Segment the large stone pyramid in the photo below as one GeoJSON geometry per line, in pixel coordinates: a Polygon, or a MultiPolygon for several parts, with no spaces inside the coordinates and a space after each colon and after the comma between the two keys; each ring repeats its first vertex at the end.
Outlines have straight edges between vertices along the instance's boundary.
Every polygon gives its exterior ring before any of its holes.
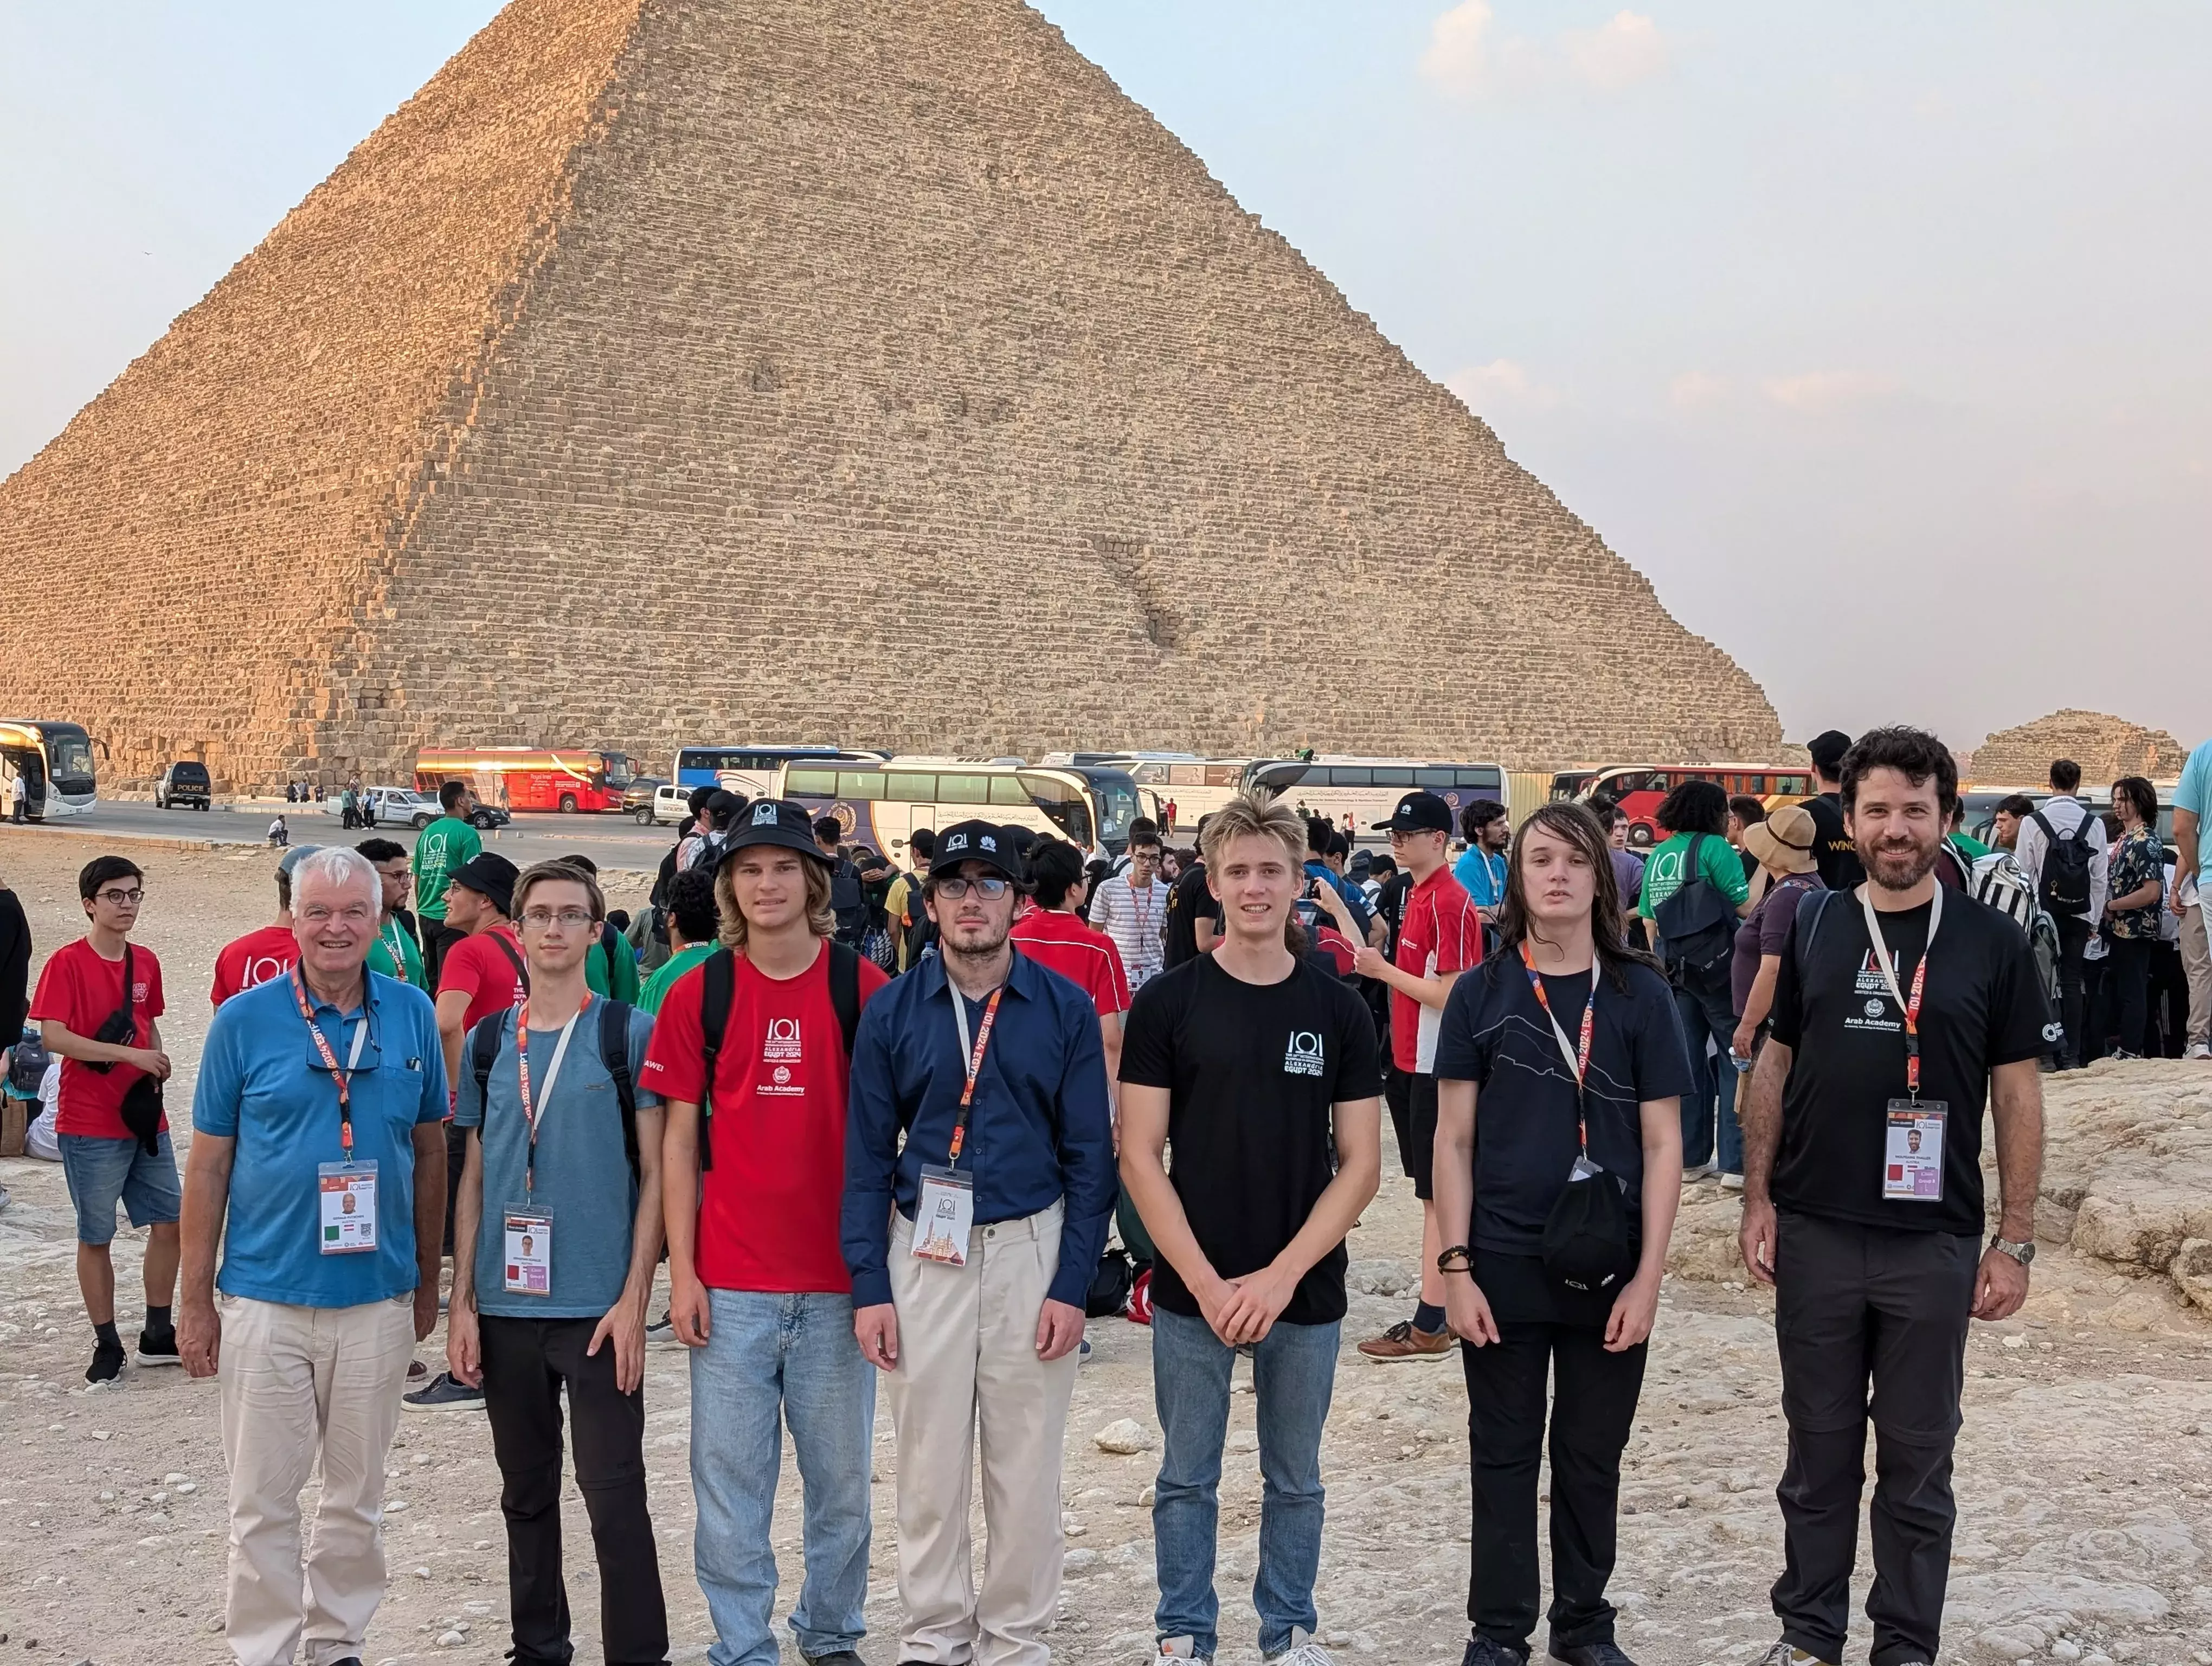
{"type": "Polygon", "coordinates": [[[1130,744],[1249,755],[1302,745],[1506,760],[1759,755],[1779,745],[1776,714],[1748,675],[1663,611],[1650,587],[1279,237],[1243,210],[1187,149],[1018,0],[515,0],[0,492],[0,569],[46,609],[0,609],[0,708],[85,721],[108,743],[110,786],[195,755],[241,788],[307,770],[403,777],[421,744],[606,744],[664,758],[678,742],[821,738],[942,752],[1130,744]]]}

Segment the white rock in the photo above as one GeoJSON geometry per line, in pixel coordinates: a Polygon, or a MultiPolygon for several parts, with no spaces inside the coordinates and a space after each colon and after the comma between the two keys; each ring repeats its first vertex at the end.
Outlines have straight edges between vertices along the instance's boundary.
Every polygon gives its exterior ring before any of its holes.
{"type": "Polygon", "coordinates": [[[1150,1430],[1133,1419],[1125,1418],[1109,1424],[1097,1431],[1093,1436],[1094,1443],[1103,1452],[1118,1455],[1133,1455],[1148,1450],[1153,1443],[1153,1437],[1150,1430]]]}
{"type": "Polygon", "coordinates": [[[189,1478],[184,1473],[173,1471],[167,1474],[163,1479],[163,1485],[173,1487],[186,1481],[189,1478]]]}
{"type": "Polygon", "coordinates": [[[190,1495],[197,1492],[197,1483],[190,1481],[179,1482],[173,1489],[176,1493],[181,1495],[190,1495]]]}
{"type": "MultiPolygon", "coordinates": [[[[92,1439],[101,1442],[106,1442],[112,1438],[112,1432],[104,1430],[92,1431],[92,1439]]],[[[94,1386],[104,1388],[105,1384],[94,1386]]]]}
{"type": "Polygon", "coordinates": [[[1141,1508],[1150,1508],[1155,1501],[1156,1489],[1154,1486],[1148,1484],[1139,1491],[1137,1499],[1137,1505],[1141,1508]]]}
{"type": "Polygon", "coordinates": [[[2049,1652],[2056,1658],[2069,1662],[2080,1660],[2082,1652],[2079,1645],[2063,1637],[2052,1640],[2049,1646],[2049,1652]]]}
{"type": "Polygon", "coordinates": [[[413,1576],[420,1579],[428,1580],[432,1577],[431,1569],[427,1566],[418,1566],[413,1569],[413,1576]]]}
{"type": "Polygon", "coordinates": [[[402,1513],[411,1508],[410,1502],[404,1499],[387,1501],[383,1507],[386,1514],[402,1513]]]}
{"type": "Polygon", "coordinates": [[[466,1641],[465,1634],[456,1629],[442,1632],[436,1639],[437,1646],[448,1648],[462,1646],[466,1641]]]}
{"type": "Polygon", "coordinates": [[[1066,1551],[1063,1558],[1063,1568],[1066,1572],[1073,1574],[1086,1572],[1100,1561],[1100,1552],[1089,1547],[1079,1547],[1066,1551]]]}
{"type": "Polygon", "coordinates": [[[1970,1648],[1974,1657],[1997,1666],[2003,1666],[2044,1652],[2049,1642],[2044,1632],[2031,1625],[2022,1623],[1987,1628],[1976,1636],[1970,1648]]]}
{"type": "Polygon", "coordinates": [[[1247,1430],[1234,1432],[1228,1436],[1225,1444],[1225,1450],[1238,1453],[1255,1452],[1258,1448],[1258,1438],[1255,1432],[1247,1430]]]}

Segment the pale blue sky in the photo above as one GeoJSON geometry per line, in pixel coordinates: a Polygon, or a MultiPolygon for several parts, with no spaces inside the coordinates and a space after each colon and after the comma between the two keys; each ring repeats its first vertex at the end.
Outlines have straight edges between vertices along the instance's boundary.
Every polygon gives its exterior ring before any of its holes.
{"type": "MultiPolygon", "coordinates": [[[[1579,1],[1043,0],[1042,9],[1425,369],[1460,390],[1522,459],[1646,575],[1676,615],[1732,652],[1769,689],[1792,736],[1892,719],[1930,721],[1957,744],[2067,704],[2109,709],[2196,740],[2212,729],[2212,313],[2204,301],[2212,176],[2212,9],[2189,3],[1859,0],[1846,8],[1742,0],[1642,0],[1636,9],[1579,1]]],[[[0,0],[0,471],[23,462],[492,14],[489,0],[73,7],[0,0]]]]}

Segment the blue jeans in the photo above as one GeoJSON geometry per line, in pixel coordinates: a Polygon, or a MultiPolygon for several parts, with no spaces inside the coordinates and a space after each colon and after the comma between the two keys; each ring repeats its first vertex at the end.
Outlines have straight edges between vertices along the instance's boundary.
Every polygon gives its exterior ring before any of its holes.
{"type": "Polygon", "coordinates": [[[1690,1062],[1691,1091],[1681,1102],[1683,1159],[1686,1168],[1712,1162],[1724,1173],[1741,1174],[1743,1167],[1741,1132],[1735,1110],[1738,1074],[1729,1059],[1736,1023],[1730,990],[1724,981],[1717,990],[1677,987],[1673,990],[1690,1062]],[[1717,1043],[1718,1056],[1707,1056],[1707,1037],[1717,1043]]]}
{"type": "MultiPolygon", "coordinates": [[[[1227,1428],[1235,1351],[1220,1342],[1206,1322],[1156,1308],[1152,1328],[1156,1407],[1164,1432],[1164,1453],[1153,1505],[1157,1573],[1161,1593],[1155,1628],[1161,1638],[1188,1636],[1198,1657],[1210,1660],[1218,1645],[1218,1602],[1214,1590],[1219,1479],[1227,1428]]],[[[1319,1463],[1322,1431],[1332,1400],[1340,1324],[1277,1324],[1252,1350],[1263,1499],[1254,1594],[1262,1654],[1286,1650],[1293,1626],[1312,1633],[1318,1626],[1313,1592],[1320,1554],[1325,1499],[1319,1463]]]]}
{"type": "Polygon", "coordinates": [[[691,1353],[691,1470],[696,1506],[695,1566],[718,1636],[707,1657],[713,1666],[775,1666],[780,1654],[770,1621],[778,1578],[770,1530],[780,1466],[781,1425],[789,1423],[803,1489],[804,1585],[788,1620],[802,1654],[810,1657],[855,1648],[862,1637],[871,1539],[871,1483],[876,1371],[860,1355],[854,1335],[853,1304],[848,1295],[738,1292],[711,1289],[709,1343],[691,1353]]]}

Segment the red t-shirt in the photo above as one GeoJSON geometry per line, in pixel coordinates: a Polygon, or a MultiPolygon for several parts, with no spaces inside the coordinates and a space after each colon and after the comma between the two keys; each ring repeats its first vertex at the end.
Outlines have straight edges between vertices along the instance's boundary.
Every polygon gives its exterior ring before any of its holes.
{"type": "MultiPolygon", "coordinates": [[[[123,960],[106,961],[82,938],[57,949],[43,968],[28,1017],[34,1021],[55,1019],[82,1037],[92,1038],[123,1002],[123,960]]],[[[118,1139],[131,1138],[118,1109],[131,1084],[142,1073],[123,1063],[100,1073],[72,1058],[63,1060],[56,1127],[58,1134],[118,1139]]],[[[165,1011],[160,967],[154,952],[140,945],[131,945],[137,1030],[130,1045],[150,1047],[153,1023],[165,1011]]]]}
{"type": "MultiPolygon", "coordinates": [[[[1394,964],[1416,976],[1464,971],[1480,964],[1482,944],[1480,919],[1467,891],[1443,864],[1415,885],[1406,899],[1394,964]]],[[[1393,1063],[1400,1071],[1432,1073],[1442,1013],[1393,988],[1390,993],[1393,1063]]]]}
{"type": "Polygon", "coordinates": [[[261,927],[227,945],[217,956],[211,993],[212,1006],[219,1008],[229,997],[268,981],[284,976],[298,959],[297,942],[290,927],[273,926],[261,927]]]}
{"type": "Polygon", "coordinates": [[[1127,1012],[1130,1003],[1127,978],[1116,946],[1107,934],[1088,926],[1074,913],[1040,908],[1016,921],[1009,935],[1024,955],[1074,982],[1090,997],[1100,1015],[1127,1012]]]}
{"type": "MultiPolygon", "coordinates": [[[[717,1064],[711,1107],[713,1167],[702,1171],[695,1250],[696,1275],[708,1287],[755,1292],[847,1293],[851,1283],[840,1246],[849,1065],[829,987],[827,945],[811,969],[790,980],[769,979],[741,954],[735,958],[735,988],[717,1064]]],[[[657,1016],[640,1085],[666,1099],[698,1104],[703,1086],[702,968],[693,968],[671,986],[657,1016]]],[[[858,991],[863,1006],[890,981],[882,970],[863,958],[858,991]]]]}
{"type": "Polygon", "coordinates": [[[467,994],[470,1002],[463,1022],[471,1030],[481,1018],[520,1005],[526,992],[515,964],[523,958],[520,944],[511,927],[495,926],[473,934],[447,950],[440,968],[439,995],[453,990],[467,994]],[[501,943],[514,955],[511,961],[501,943]]]}

